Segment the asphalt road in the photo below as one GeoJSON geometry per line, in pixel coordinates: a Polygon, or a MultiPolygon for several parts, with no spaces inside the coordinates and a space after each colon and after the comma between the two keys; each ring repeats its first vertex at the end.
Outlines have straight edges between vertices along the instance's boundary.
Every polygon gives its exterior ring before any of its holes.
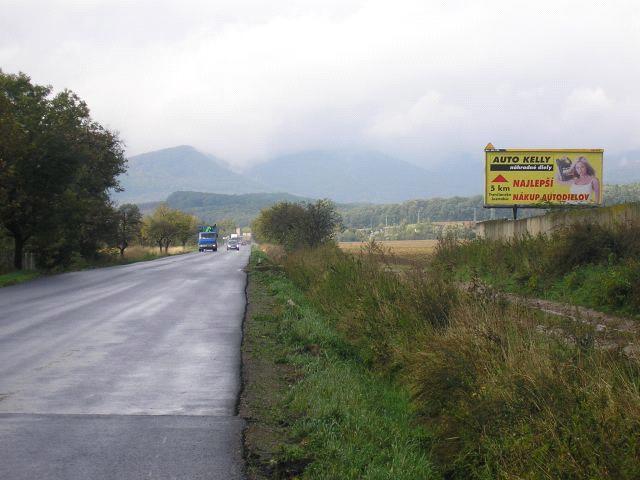
{"type": "Polygon", "coordinates": [[[0,290],[0,478],[4,480],[199,479],[234,479],[242,477],[241,439],[243,423],[235,412],[240,386],[240,355],[241,329],[245,306],[245,267],[249,254],[247,247],[239,252],[196,253],[129,265],[53,276],[0,290]]]}

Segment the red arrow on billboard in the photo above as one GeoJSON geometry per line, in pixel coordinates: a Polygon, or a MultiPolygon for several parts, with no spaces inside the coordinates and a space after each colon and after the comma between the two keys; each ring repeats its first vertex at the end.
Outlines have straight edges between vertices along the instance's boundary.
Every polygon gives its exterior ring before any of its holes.
{"type": "Polygon", "coordinates": [[[503,175],[498,175],[492,182],[493,183],[506,183],[509,181],[502,176],[503,175]]]}

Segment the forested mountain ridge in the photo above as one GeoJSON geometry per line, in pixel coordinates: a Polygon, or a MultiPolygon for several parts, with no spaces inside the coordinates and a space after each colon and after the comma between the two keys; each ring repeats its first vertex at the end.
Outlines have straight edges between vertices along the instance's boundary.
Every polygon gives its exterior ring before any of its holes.
{"type": "Polygon", "coordinates": [[[172,193],[181,190],[192,190],[230,194],[272,191],[270,188],[233,171],[222,161],[213,156],[201,152],[190,146],[179,146],[133,156],[128,159],[128,171],[119,178],[124,191],[113,194],[114,199],[119,203],[130,202],[147,202],[163,200],[172,193]]]}
{"type": "Polygon", "coordinates": [[[297,203],[311,200],[310,199],[284,193],[258,193],[231,195],[197,192],[181,191],[173,193],[167,198],[166,202],[170,207],[184,211],[197,216],[205,223],[214,223],[226,219],[234,220],[238,226],[248,226],[261,210],[283,201],[287,201],[297,203]]]}
{"type": "MultiPolygon", "coordinates": [[[[340,203],[363,202],[377,204],[397,203],[417,199],[428,199],[457,196],[466,197],[481,193],[483,188],[482,159],[468,156],[444,159],[432,171],[379,152],[362,150],[328,150],[308,151],[277,157],[241,173],[233,172],[227,164],[213,156],[201,152],[189,146],[180,146],[129,157],[129,172],[119,177],[125,192],[114,193],[113,198],[119,203],[161,201],[175,191],[192,191],[225,194],[237,194],[267,192],[285,192],[305,198],[327,198],[340,203]]],[[[640,174],[640,168],[636,168],[636,152],[631,152],[622,157],[609,160],[604,182],[619,183],[637,180],[640,174]]]]}
{"type": "MultiPolygon", "coordinates": [[[[493,218],[511,218],[512,212],[508,209],[485,209],[482,194],[470,197],[459,197],[424,199],[413,200],[401,203],[377,205],[373,204],[345,205],[340,206],[345,225],[354,228],[364,228],[389,224],[416,223],[419,215],[421,221],[450,221],[487,220],[493,218]]],[[[619,185],[605,185],[604,189],[605,205],[610,205],[640,201],[640,183],[619,185]]],[[[540,213],[543,210],[521,209],[520,215],[525,216],[540,213]]]]}
{"type": "MultiPolygon", "coordinates": [[[[345,227],[352,228],[365,228],[386,225],[395,225],[421,222],[485,220],[492,218],[509,218],[512,214],[509,209],[483,209],[483,196],[477,195],[469,197],[455,197],[412,200],[400,203],[377,204],[361,203],[347,203],[337,204],[337,209],[342,216],[345,227]]],[[[314,199],[283,193],[268,193],[229,195],[187,191],[172,193],[166,200],[170,207],[179,209],[197,216],[204,221],[213,222],[225,219],[234,219],[239,226],[246,226],[256,217],[260,210],[281,201],[298,202],[310,201],[314,199]]],[[[621,185],[605,185],[605,204],[610,205],[636,201],[640,201],[640,183],[621,185]]],[[[523,209],[520,216],[542,213],[541,210],[523,209]]],[[[156,203],[147,205],[147,210],[155,208],[156,203]]],[[[144,203],[141,207],[146,212],[144,203]]]]}
{"type": "MultiPolygon", "coordinates": [[[[163,200],[174,191],[192,191],[227,194],[237,194],[267,192],[285,192],[304,197],[329,198],[337,202],[362,202],[383,203],[403,201],[413,198],[429,198],[481,191],[482,186],[474,176],[426,170],[418,166],[378,152],[355,150],[308,151],[274,158],[243,173],[234,172],[223,161],[189,146],[179,146],[133,156],[128,159],[128,172],[119,178],[124,192],[116,192],[112,196],[118,203],[131,202],[154,202],[163,200]]],[[[469,171],[460,167],[459,171],[469,171]]]]}

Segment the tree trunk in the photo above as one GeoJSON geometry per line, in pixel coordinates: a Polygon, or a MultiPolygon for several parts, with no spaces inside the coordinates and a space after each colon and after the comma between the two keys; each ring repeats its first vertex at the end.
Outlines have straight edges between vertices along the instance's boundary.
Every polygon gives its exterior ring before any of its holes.
{"type": "Polygon", "coordinates": [[[23,261],[24,245],[25,241],[21,235],[14,235],[14,268],[18,270],[22,270],[23,266],[23,261]]]}
{"type": "Polygon", "coordinates": [[[120,252],[120,256],[122,257],[124,256],[124,252],[126,248],[127,247],[121,247],[119,248],[120,252]]]}

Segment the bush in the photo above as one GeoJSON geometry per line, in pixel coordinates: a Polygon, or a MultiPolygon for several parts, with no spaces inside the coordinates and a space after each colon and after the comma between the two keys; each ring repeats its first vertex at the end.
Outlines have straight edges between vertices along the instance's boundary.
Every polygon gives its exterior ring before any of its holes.
{"type": "Polygon", "coordinates": [[[328,200],[319,200],[314,203],[301,204],[288,202],[281,202],[269,208],[262,210],[252,225],[252,229],[258,240],[278,244],[290,251],[299,248],[316,247],[333,240],[342,222],[341,218],[332,202],[328,200]]]}

